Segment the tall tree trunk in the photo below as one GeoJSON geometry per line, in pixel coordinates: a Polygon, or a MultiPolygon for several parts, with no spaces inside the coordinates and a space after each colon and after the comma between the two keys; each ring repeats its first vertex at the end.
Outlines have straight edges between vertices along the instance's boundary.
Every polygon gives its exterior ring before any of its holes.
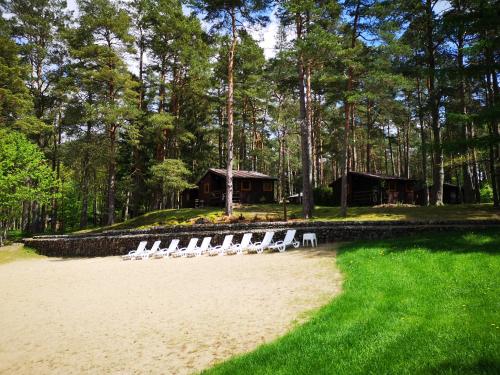
{"type": "Polygon", "coordinates": [[[116,125],[111,125],[109,130],[110,152],[108,163],[107,198],[107,225],[111,225],[114,224],[115,216],[115,205],[116,183],[116,125]]]}
{"type": "MultiPolygon", "coordinates": [[[[460,78],[459,90],[461,111],[464,116],[461,122],[461,133],[463,145],[461,148],[462,163],[461,163],[463,179],[463,203],[473,203],[474,201],[473,187],[472,174],[469,162],[468,132],[467,130],[469,121],[465,118],[468,114],[466,100],[466,88],[463,55],[465,33],[460,29],[457,36],[457,62],[460,78]]],[[[456,5],[459,12],[463,11],[461,8],[461,2],[457,0],[456,5]]]]}
{"type": "MultiPolygon", "coordinates": [[[[341,216],[346,217],[347,215],[347,203],[348,181],[347,176],[349,165],[349,149],[350,141],[349,143],[351,117],[352,113],[352,105],[349,101],[349,96],[353,88],[354,72],[353,67],[349,65],[347,73],[347,83],[346,92],[344,100],[344,142],[343,163],[341,185],[341,216]]],[[[360,15],[360,9],[361,1],[357,0],[356,6],[354,14],[351,41],[351,49],[355,48],[357,36],[357,28],[360,15]]]]}
{"type": "MultiPolygon", "coordinates": [[[[473,188],[474,194],[474,201],[479,204],[481,200],[480,191],[480,186],[479,177],[478,164],[475,147],[472,146],[471,149],[472,176],[474,189],[473,188]]],[[[474,123],[472,120],[469,125],[469,138],[474,140],[475,134],[474,123]]]]}
{"type": "Polygon", "coordinates": [[[372,121],[371,111],[372,107],[371,100],[367,100],[367,129],[366,150],[366,163],[365,168],[367,173],[371,173],[371,149],[372,151],[371,135],[373,126],[372,121]]]}
{"type": "MultiPolygon", "coordinates": [[[[308,219],[312,217],[313,211],[312,200],[311,195],[312,191],[311,158],[311,129],[307,112],[306,101],[305,83],[304,81],[306,74],[303,57],[300,51],[297,62],[299,92],[300,112],[301,142],[302,174],[302,178],[303,182],[302,187],[302,196],[303,214],[304,218],[308,219]]],[[[301,14],[296,14],[296,23],[297,39],[300,40],[303,36],[303,20],[301,14]]]]}
{"type": "Polygon", "coordinates": [[[390,134],[390,126],[389,124],[387,125],[388,139],[389,153],[391,165],[391,175],[396,175],[396,172],[394,158],[392,143],[392,137],[390,134]]]}
{"type": "Polygon", "coordinates": [[[400,130],[399,127],[396,127],[397,131],[396,135],[397,143],[398,159],[397,157],[398,162],[398,166],[397,168],[399,178],[403,173],[404,166],[402,146],[400,130]]]}
{"type": "MultiPolygon", "coordinates": [[[[498,142],[494,142],[495,139],[498,140],[498,125],[496,119],[491,119],[488,124],[488,128],[490,139],[489,146],[488,144],[489,152],[489,162],[490,180],[492,188],[493,198],[493,202],[495,207],[500,207],[499,186],[497,183],[496,174],[496,165],[498,156],[497,154],[498,142]]],[[[489,71],[486,75],[487,83],[487,100],[490,108],[494,108],[495,104],[495,100],[493,88],[494,83],[491,77],[489,71]]]]}
{"type": "Polygon", "coordinates": [[[227,142],[227,157],[226,190],[225,215],[231,216],[233,212],[233,135],[234,131],[233,112],[234,90],[233,72],[234,68],[234,56],[237,40],[236,18],[234,6],[230,10],[232,38],[228,56],[228,83],[227,106],[228,137],[227,142]]]}
{"type": "MultiPolygon", "coordinates": [[[[219,108],[218,113],[219,120],[218,139],[218,150],[219,164],[219,168],[223,168],[224,166],[224,154],[223,135],[224,117],[224,113],[223,108],[220,104],[218,107],[219,108]]],[[[221,94],[219,88],[218,91],[218,97],[220,98],[221,94]]]]}
{"type": "Polygon", "coordinates": [[[352,146],[351,157],[351,165],[350,170],[354,171],[358,171],[357,145],[356,129],[355,122],[355,111],[356,107],[354,103],[352,105],[351,103],[350,115],[350,119],[351,123],[350,127],[351,131],[352,146]]]}
{"type": "Polygon", "coordinates": [[[307,203],[304,206],[304,218],[312,218],[314,208],[313,189],[313,158],[312,141],[313,129],[312,125],[313,117],[313,109],[311,85],[311,77],[312,73],[311,68],[311,63],[307,62],[305,69],[305,91],[306,95],[305,99],[306,105],[306,119],[303,137],[305,140],[305,147],[306,155],[304,155],[302,160],[306,162],[307,168],[303,168],[303,176],[308,178],[304,179],[303,189],[308,193],[304,195],[304,199],[307,199],[307,203]]]}
{"type": "Polygon", "coordinates": [[[409,179],[410,177],[410,159],[409,150],[410,146],[409,144],[409,140],[410,134],[409,136],[410,129],[411,117],[409,116],[406,123],[405,132],[405,143],[404,147],[405,151],[405,166],[404,177],[409,179]]]}
{"type": "Polygon", "coordinates": [[[426,13],[426,56],[428,72],[428,81],[429,103],[431,122],[431,127],[433,135],[433,154],[434,158],[433,169],[433,181],[431,201],[432,205],[443,205],[443,199],[444,168],[443,159],[443,152],[441,138],[441,131],[439,121],[439,107],[440,99],[435,86],[435,78],[436,66],[435,61],[434,26],[433,0],[426,0],[426,5],[425,9],[426,13]]]}
{"type": "MultiPolygon", "coordinates": [[[[349,165],[349,145],[350,123],[350,111],[351,107],[347,100],[344,105],[344,114],[345,118],[344,129],[344,148],[342,166],[341,171],[342,175],[341,180],[341,216],[347,216],[347,205],[348,181],[347,176],[349,165]]],[[[349,78],[348,87],[351,86],[350,80],[349,78]]]]}
{"type": "MultiPolygon", "coordinates": [[[[60,124],[61,118],[61,114],[60,109],[55,117],[55,121],[56,131],[54,135],[54,153],[52,163],[52,169],[56,174],[56,178],[59,179],[60,175],[59,147],[61,143],[62,137],[62,132],[60,124]]],[[[53,197],[51,204],[52,208],[51,217],[51,230],[54,234],[57,230],[58,208],[58,203],[57,198],[53,197]]],[[[54,188],[53,193],[57,192],[57,188],[54,188]]]]}
{"type": "MultiPolygon", "coordinates": [[[[135,216],[139,214],[142,195],[144,187],[144,156],[141,150],[140,144],[134,144],[132,147],[132,156],[133,164],[131,174],[133,177],[134,184],[131,192],[130,213],[131,216],[135,216]]],[[[139,84],[139,94],[138,109],[145,112],[146,108],[144,82],[144,59],[146,38],[141,24],[139,27],[139,38],[138,42],[139,52],[139,74],[138,78],[139,84]]],[[[143,135],[143,128],[142,121],[139,119],[139,134],[143,135]]]]}
{"type": "Polygon", "coordinates": [[[427,146],[425,125],[424,116],[424,110],[422,100],[422,96],[421,83],[420,78],[417,78],[417,88],[418,110],[418,114],[420,130],[421,142],[422,169],[422,176],[424,196],[423,204],[426,206],[429,205],[429,192],[427,184],[427,146]]]}
{"type": "Polygon", "coordinates": [[[30,202],[28,201],[23,201],[22,209],[21,228],[22,231],[25,232],[29,231],[29,224],[30,206],[30,202]]]}
{"type": "Polygon", "coordinates": [[[98,225],[98,190],[96,180],[97,182],[97,173],[95,169],[94,168],[93,173],[94,188],[93,191],[93,225],[96,226],[98,225]]]}
{"type": "MultiPolygon", "coordinates": [[[[491,138],[490,145],[491,182],[493,194],[494,207],[500,207],[500,136],[498,122],[498,117],[493,117],[490,121],[490,134],[491,138]]],[[[500,101],[500,93],[495,62],[494,53],[491,47],[487,47],[486,50],[487,65],[489,70],[487,74],[488,80],[488,87],[490,99],[490,106],[492,110],[497,106],[500,101]]],[[[486,41],[494,37],[488,31],[486,41]]]]}
{"type": "MultiPolygon", "coordinates": [[[[158,113],[161,114],[165,112],[166,94],[166,58],[164,57],[161,63],[160,73],[159,92],[158,113]]],[[[168,128],[162,129],[162,133],[161,137],[158,137],[158,142],[156,146],[156,161],[161,162],[165,160],[166,154],[166,147],[168,140],[168,128]]],[[[156,192],[156,202],[160,198],[156,192]]]]}
{"type": "Polygon", "coordinates": [[[83,159],[82,192],[82,205],[80,219],[80,228],[85,228],[88,224],[88,204],[89,192],[90,170],[90,152],[89,148],[91,144],[91,138],[92,124],[89,120],[87,123],[86,136],[86,145],[84,151],[83,159]]]}

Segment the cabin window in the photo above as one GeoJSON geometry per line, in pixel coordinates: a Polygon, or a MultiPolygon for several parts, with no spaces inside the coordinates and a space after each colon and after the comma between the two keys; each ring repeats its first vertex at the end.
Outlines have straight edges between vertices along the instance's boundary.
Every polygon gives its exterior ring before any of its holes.
{"type": "Polygon", "coordinates": [[[271,182],[264,182],[263,185],[263,191],[266,192],[272,192],[273,190],[273,183],[271,182]]]}
{"type": "Polygon", "coordinates": [[[210,185],[207,181],[207,183],[204,183],[203,188],[204,193],[209,193],[210,191],[210,185]]]}
{"type": "Polygon", "coordinates": [[[247,181],[243,180],[241,183],[241,191],[250,191],[251,189],[251,181],[247,181]]]}

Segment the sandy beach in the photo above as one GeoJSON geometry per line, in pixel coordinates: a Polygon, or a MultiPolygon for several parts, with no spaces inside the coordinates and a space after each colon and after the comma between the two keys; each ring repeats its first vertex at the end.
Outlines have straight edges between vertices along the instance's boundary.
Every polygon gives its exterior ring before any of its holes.
{"type": "Polygon", "coordinates": [[[117,257],[82,259],[57,259],[51,258],[17,261],[0,266],[0,374],[43,374],[96,373],[132,374],[145,373],[184,374],[196,372],[276,338],[307,317],[307,312],[324,304],[340,291],[341,277],[335,267],[334,251],[295,250],[281,254],[273,254],[152,260],[146,261],[123,261],[117,257]]]}

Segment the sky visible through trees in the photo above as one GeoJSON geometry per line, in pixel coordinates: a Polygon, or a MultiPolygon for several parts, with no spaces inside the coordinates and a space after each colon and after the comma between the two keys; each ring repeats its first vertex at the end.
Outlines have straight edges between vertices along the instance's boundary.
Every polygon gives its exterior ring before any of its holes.
{"type": "MultiPolygon", "coordinates": [[[[33,232],[64,231],[112,223],[158,209],[180,207],[182,191],[191,186],[210,167],[258,171],[277,177],[276,200],[302,192],[304,218],[314,217],[314,205],[328,203],[330,182],[343,178],[342,213],[346,213],[347,171],[356,171],[415,178],[428,192],[428,204],[443,204],[443,186],[448,182],[459,186],[464,203],[491,201],[500,205],[499,94],[500,37],[498,22],[498,0],[422,0],[256,1],[100,0],[0,0],[0,126],[5,134],[19,134],[36,147],[51,172],[42,174],[44,180],[27,178],[25,185],[39,194],[10,194],[7,176],[0,176],[0,187],[11,200],[0,201],[1,228],[13,227],[33,232]]],[[[26,156],[9,154],[14,148],[4,145],[11,159],[23,160],[26,156]]],[[[232,197],[233,187],[229,182],[224,196],[232,197]]],[[[225,212],[230,215],[233,207],[229,198],[225,212]]]]}

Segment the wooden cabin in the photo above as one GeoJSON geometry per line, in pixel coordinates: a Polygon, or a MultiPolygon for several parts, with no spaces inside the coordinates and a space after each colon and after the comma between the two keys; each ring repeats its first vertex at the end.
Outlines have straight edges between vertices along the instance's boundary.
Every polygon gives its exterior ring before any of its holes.
{"type": "MultiPolygon", "coordinates": [[[[448,183],[443,183],[443,204],[458,204],[462,203],[463,191],[456,185],[448,183]]],[[[424,194],[425,196],[425,191],[422,187],[422,189],[417,191],[417,198],[418,196],[417,204],[424,205],[425,201],[424,194]]],[[[429,194],[430,196],[433,186],[433,185],[428,187],[429,194]]]]}
{"type": "MultiPolygon", "coordinates": [[[[418,198],[416,192],[417,184],[417,180],[394,176],[390,176],[360,172],[348,172],[347,177],[348,190],[347,197],[347,202],[348,206],[372,206],[382,204],[394,204],[398,203],[415,204],[418,198]]],[[[330,184],[332,188],[333,200],[333,205],[340,205],[341,199],[341,177],[330,184]]]]}
{"type": "MultiPolygon", "coordinates": [[[[268,203],[273,203],[275,200],[275,182],[277,179],[259,172],[251,171],[233,170],[233,202],[245,204],[268,203]]],[[[183,197],[183,206],[188,207],[195,207],[196,205],[217,206],[222,206],[225,204],[226,186],[226,179],[227,171],[223,169],[210,168],[199,180],[196,184],[198,189],[191,189],[184,192],[183,197]]]]}

